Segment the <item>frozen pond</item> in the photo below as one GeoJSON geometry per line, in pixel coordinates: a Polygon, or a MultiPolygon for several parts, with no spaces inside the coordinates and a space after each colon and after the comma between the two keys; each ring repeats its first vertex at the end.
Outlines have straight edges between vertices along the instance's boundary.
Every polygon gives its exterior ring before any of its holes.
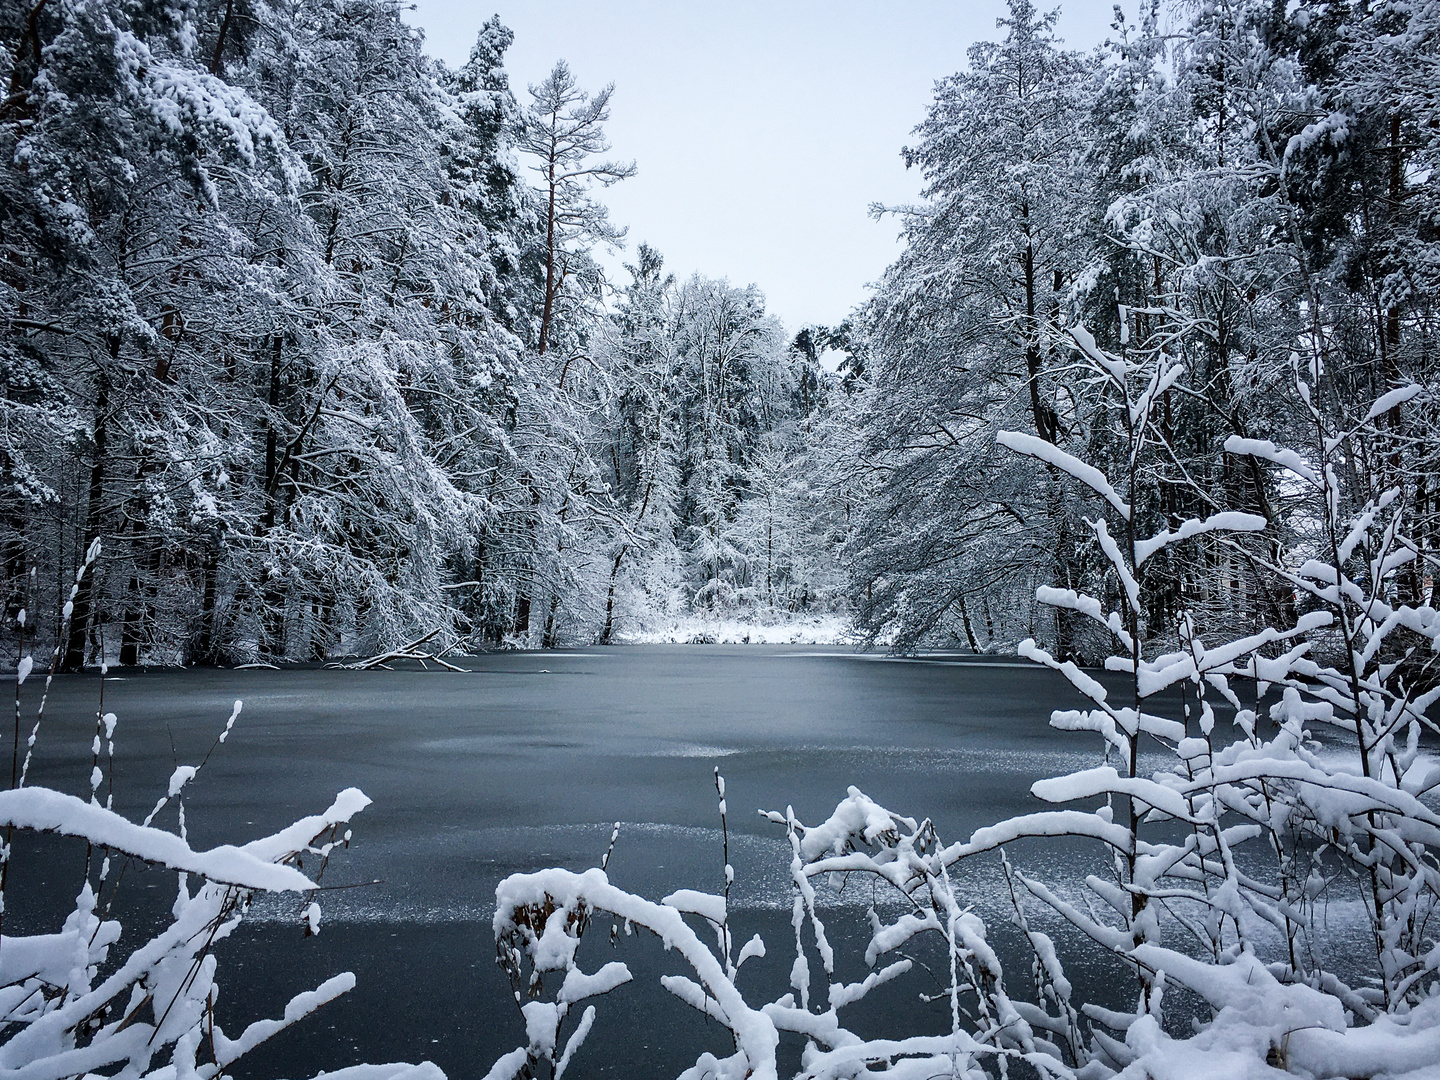
{"type": "MultiPolygon", "coordinates": [[[[1029,665],[937,655],[909,662],[801,646],[637,646],[471,658],[472,673],[285,671],[126,673],[105,683],[105,708],[117,712],[117,809],[143,817],[175,764],[201,759],[237,697],[246,703],[234,734],[189,790],[187,817],[192,845],[242,841],[320,809],[344,786],[360,786],[375,802],[356,822],[354,847],[333,860],[323,880],[335,888],[320,897],[326,919],[319,939],[302,938],[298,903],[261,905],[221,955],[222,1018],[230,1025],[278,1012],[290,995],[344,969],[356,971],[358,990],[261,1048],[241,1075],[306,1076],[362,1060],[435,1060],[453,1078],[483,1075],[495,1057],[524,1041],[520,1019],[496,964],[490,924],[495,884],[509,873],[556,865],[579,869],[598,864],[614,821],[622,824],[609,875],[616,884],[655,899],[678,887],[720,890],[723,865],[711,770],[718,765],[727,778],[737,937],[761,931],[772,953],[754,966],[756,985],[782,989],[791,958],[789,855],[783,832],[755,812],[789,806],[807,823],[825,818],[852,783],[892,810],[933,819],[944,840],[1039,805],[1027,792],[1035,779],[1099,762],[1099,739],[1051,731],[1048,712],[1078,703],[1059,677],[1029,665]]],[[[657,988],[656,973],[681,970],[654,940],[622,940],[618,947],[637,980],[597,1003],[600,1019],[570,1075],[671,1076],[701,1048],[729,1052],[724,1034],[657,988]]],[[[38,781],[85,795],[98,677],[58,679],[36,755],[38,781]]],[[[69,860],[22,863],[9,917],[28,928],[79,884],[80,867],[69,860]]],[[[991,860],[965,877],[966,894],[1001,938],[1005,908],[991,860]]],[[[946,1006],[920,1007],[916,996],[940,985],[913,972],[877,1005],[912,1011],[914,1023],[945,1023],[946,1006]]],[[[1016,859],[1043,879],[1073,875],[1079,851],[1018,849],[1016,859]]],[[[838,939],[860,940],[867,893],[843,897],[833,923],[838,939]]],[[[157,907],[172,896],[172,875],[133,872],[126,889],[157,907]]],[[[599,926],[581,953],[588,968],[609,957],[608,926],[599,926]]],[[[1013,994],[1029,996],[1028,965],[1017,953],[1008,965],[1013,994]]]]}

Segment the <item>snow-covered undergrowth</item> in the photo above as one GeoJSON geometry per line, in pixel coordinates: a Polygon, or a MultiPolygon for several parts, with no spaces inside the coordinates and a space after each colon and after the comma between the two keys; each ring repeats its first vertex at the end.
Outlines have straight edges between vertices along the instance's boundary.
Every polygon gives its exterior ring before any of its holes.
{"type": "MultiPolygon", "coordinates": [[[[177,766],[150,813],[139,824],[115,813],[112,776],[118,716],[97,711],[88,799],[26,783],[46,707],[43,695],[21,760],[21,693],[34,664],[27,654],[17,668],[14,752],[11,787],[0,792],[0,919],[12,868],[11,855],[18,830],[84,839],[84,880],[69,914],[57,919],[51,932],[25,935],[0,934],[0,1076],[37,1080],[107,1076],[123,1080],[216,1080],[250,1050],[354,987],[354,974],[344,973],[292,998],[279,1018],[255,1020],[241,1031],[228,1034],[214,1018],[220,991],[215,946],[234,932],[254,895],[279,893],[313,898],[317,884],[297,867],[303,856],[322,872],[332,849],[350,841],[349,821],[371,801],[355,787],[340,792],[329,807],[271,835],[245,843],[195,851],[190,845],[185,822],[184,790],[205,764],[177,766]],[[125,906],[124,869],[131,860],[175,870],[178,885],[169,924],[147,940],[128,942],[114,913],[125,906]],[[174,813],[175,832],[159,826],[174,813]]],[[[445,1080],[437,1066],[425,1064],[356,1065],[324,1074],[327,1080],[445,1080]]],[[[321,907],[312,899],[303,913],[307,934],[320,932],[321,907]]],[[[227,741],[242,708],[238,700],[210,751],[227,741]]],[[[78,574],[93,567],[98,542],[78,574]]]]}
{"type": "MultiPolygon", "coordinates": [[[[1440,612],[1399,577],[1429,555],[1407,537],[1401,486],[1378,490],[1361,505],[1343,505],[1336,472],[1385,438],[1375,421],[1422,390],[1398,387],[1336,430],[1309,403],[1321,366],[1294,364],[1292,389],[1314,420],[1313,444],[1295,450],[1233,436],[1225,450],[1277,474],[1314,529],[1281,545],[1264,515],[1232,510],[1200,491],[1207,515],[1142,527],[1139,501],[1173,462],[1155,414],[1184,371],[1161,351],[1140,362],[1106,353],[1078,326],[1070,332],[1077,365],[1114,405],[1108,437],[1128,466],[1112,477],[1038,437],[1002,431],[997,441],[1073,480],[1094,507],[1087,524],[1107,569],[1104,598],[1051,587],[1037,590],[1040,601],[1094,622],[1112,641],[1106,682],[1026,641],[1019,652],[1065,677],[1085,704],[1051,714],[1054,728],[1098,737],[1093,765],[1033,784],[1031,793],[1051,807],[982,828],[963,841],[940,836],[932,822],[882,808],[854,786],[827,820],[807,827],[790,809],[765,815],[788,839],[794,929],[788,991],[757,1001],[740,969],[776,944],[732,939],[728,842],[723,896],[682,889],[653,902],[611,883],[604,869],[516,874],[499,884],[493,931],[525,1023],[526,1043],[495,1063],[488,1080],[564,1075],[599,1015],[592,999],[623,987],[632,973],[616,960],[587,973],[577,963],[579,941],[597,919],[619,931],[649,930],[688,964],[689,974],[662,976],[661,985],[726,1033],[683,1074],[683,1080],[778,1078],[787,1040],[800,1051],[797,1079],[1002,1077],[1021,1064],[1036,1076],[1074,1080],[1341,1077],[1434,1079],[1440,1057],[1440,946],[1431,927],[1440,897],[1440,768],[1420,744],[1439,694],[1440,612]],[[1147,562],[1161,554],[1259,566],[1294,590],[1294,618],[1232,640],[1212,640],[1187,610],[1170,627],[1147,626],[1147,562]],[[879,1036],[860,1008],[875,987],[910,975],[921,939],[939,945],[949,1031],[906,1030],[903,1016],[879,1036]],[[871,903],[863,979],[842,979],[817,882],[840,888],[855,879],[889,891],[891,903],[871,903]],[[989,930],[961,890],[961,863],[998,859],[1010,897],[1008,919],[1033,958],[1023,977],[1005,971],[989,930]],[[1085,945],[1084,966],[1109,965],[1109,1000],[1081,1000],[1051,932],[1056,920],[1085,945]],[[1047,882],[1010,864],[1007,849],[1059,841],[1075,852],[1062,880],[1047,882]],[[1336,962],[1325,924],[1334,911],[1360,924],[1363,945],[1336,962]]],[[[724,830],[725,782],[715,773],[724,830]]]]}
{"type": "Polygon", "coordinates": [[[850,620],[837,614],[802,615],[761,609],[754,617],[716,617],[699,614],[672,616],[657,615],[650,619],[640,620],[616,634],[617,641],[634,644],[851,644],[858,640],[850,620]]]}

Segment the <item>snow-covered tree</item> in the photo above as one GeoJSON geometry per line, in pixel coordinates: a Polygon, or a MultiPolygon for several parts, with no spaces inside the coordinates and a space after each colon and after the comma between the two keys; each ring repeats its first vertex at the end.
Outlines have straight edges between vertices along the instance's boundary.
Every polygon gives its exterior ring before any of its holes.
{"type": "Polygon", "coordinates": [[[594,242],[616,243],[625,233],[610,222],[606,208],[593,198],[593,189],[606,187],[635,174],[635,164],[593,159],[611,149],[604,132],[614,85],[608,85],[592,95],[580,89],[566,62],[558,62],[544,81],[530,88],[532,100],[520,138],[520,148],[535,159],[532,169],[538,174],[544,232],[543,255],[545,282],[535,350],[543,356],[549,347],[556,310],[570,282],[572,292],[593,294],[594,269],[588,254],[594,242]]]}
{"type": "MultiPolygon", "coordinates": [[[[924,203],[901,210],[907,250],[889,270],[865,313],[870,438],[863,453],[885,471],[857,536],[856,570],[865,587],[857,602],[862,626],[873,634],[892,629],[902,644],[913,644],[942,627],[962,608],[966,594],[977,597],[1036,575],[1063,587],[1078,581],[1084,558],[1076,522],[1057,477],[999,461],[992,446],[995,425],[1022,422],[1047,443],[1073,447],[1085,442],[1084,388],[1074,385],[1053,346],[1091,256],[1076,208],[1085,204],[1093,179],[1080,163],[1089,146],[1088,116],[1095,64],[1063,48],[1054,35],[1055,15],[1043,15],[1025,0],[1015,0],[1000,23],[1005,39],[971,47],[968,69],[944,80],[905,160],[925,175],[924,203]]],[[[1054,627],[1064,653],[1076,650],[1064,617],[1054,627]]]]}

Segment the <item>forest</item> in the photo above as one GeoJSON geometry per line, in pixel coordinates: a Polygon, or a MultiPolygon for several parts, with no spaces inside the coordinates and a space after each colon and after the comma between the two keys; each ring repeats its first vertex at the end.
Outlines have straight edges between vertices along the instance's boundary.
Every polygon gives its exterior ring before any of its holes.
{"type": "MultiPolygon", "coordinates": [[[[1224,448],[1228,437],[1292,440],[1311,423],[1292,372],[1309,363],[1314,406],[1336,423],[1391,387],[1431,380],[1437,345],[1436,13],[1432,5],[1224,3],[1118,15],[1106,46],[1084,55],[1056,40],[1053,17],[1021,0],[936,93],[903,155],[926,183],[918,205],[873,209],[903,227],[903,254],[841,326],[785,328],[767,314],[760,286],[667,275],[662,252],[636,245],[624,280],[608,280],[595,249],[626,242],[602,201],[637,165],[607,158],[612,87],[582,88],[562,61],[541,84],[517,91],[503,67],[512,33],[492,18],[458,71],[429,57],[393,2],[308,0],[66,5],[38,0],[6,9],[3,110],[0,565],[9,613],[36,611],[29,632],[62,641],[62,666],[308,659],[376,651],[436,630],[454,648],[606,643],[668,615],[838,613],[870,644],[996,649],[1032,636],[1066,657],[1094,659],[1100,646],[1074,613],[1036,605],[1037,587],[1114,594],[1117,584],[1083,519],[1096,508],[1040,459],[1017,468],[994,437],[1014,427],[1103,469],[1115,462],[1115,402],[1076,360],[1073,326],[1127,357],[1172,356],[1187,376],[1163,393],[1166,454],[1136,512],[1159,526],[1220,506],[1264,515],[1268,528],[1239,548],[1199,543],[1147,570],[1155,589],[1143,621],[1163,637],[1182,608],[1239,628],[1295,620],[1283,570],[1308,544],[1310,517],[1263,460],[1224,448]],[[63,600],[89,554],[68,619],[63,600]]],[[[1440,525],[1432,410],[1425,398],[1386,411],[1382,438],[1336,477],[1348,502],[1400,481],[1418,545],[1432,551],[1440,525]]],[[[1396,586],[1419,598],[1428,580],[1418,568],[1396,586]]]]}
{"type": "Polygon", "coordinates": [[[395,3],[48,5],[42,0],[5,18],[3,234],[3,572],[8,612],[48,612],[29,632],[62,640],[62,666],[309,659],[377,650],[434,630],[469,648],[609,641],[619,621],[674,608],[833,608],[843,592],[831,549],[840,538],[829,498],[808,482],[809,431],[824,419],[829,386],[804,338],[792,347],[756,287],[665,274],[661,255],[640,245],[627,282],[608,282],[591,251],[623,237],[597,196],[635,167],[604,159],[610,89],[581,90],[564,64],[518,99],[502,65],[511,32],[492,19],[457,72],[429,59],[395,3]],[[71,614],[63,606],[85,558],[71,614]]]}

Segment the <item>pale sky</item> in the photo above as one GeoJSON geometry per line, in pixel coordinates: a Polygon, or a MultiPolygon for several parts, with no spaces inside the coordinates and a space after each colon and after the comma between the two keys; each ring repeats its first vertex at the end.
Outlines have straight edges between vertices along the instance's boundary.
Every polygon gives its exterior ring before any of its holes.
{"type": "MultiPolygon", "coordinates": [[[[668,270],[683,278],[694,271],[760,287],[790,332],[807,323],[837,324],[899,252],[893,218],[877,222],[866,211],[871,203],[898,204],[917,198],[921,178],[905,168],[899,152],[925,113],[935,80],[961,69],[971,42],[1002,37],[994,22],[1005,9],[1004,0],[727,0],[705,3],[688,0],[419,0],[410,18],[426,31],[426,49],[454,66],[464,62],[480,25],[494,12],[516,33],[505,63],[518,97],[527,102],[526,85],[540,81],[558,59],[567,59],[582,89],[616,83],[608,132],[615,158],[636,160],[639,172],[602,195],[615,223],[629,227],[625,253],[606,259],[618,284],[629,279],[620,267],[643,240],[664,254],[668,270]]],[[[1059,33],[1072,48],[1089,49],[1109,36],[1113,0],[1071,0],[1061,14],[1059,33]]]]}

